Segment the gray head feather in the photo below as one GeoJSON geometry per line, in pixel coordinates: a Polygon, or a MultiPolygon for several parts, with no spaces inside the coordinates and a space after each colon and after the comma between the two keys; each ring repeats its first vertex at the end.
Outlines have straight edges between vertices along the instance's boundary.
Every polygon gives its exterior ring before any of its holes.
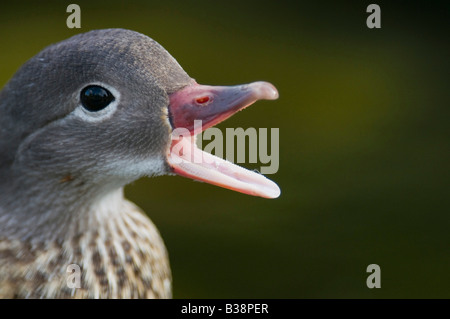
{"type": "Polygon", "coordinates": [[[120,29],[106,29],[84,33],[48,47],[27,62],[22,67],[6,85],[0,94],[0,234],[20,232],[17,228],[24,219],[32,220],[38,224],[39,216],[52,213],[56,219],[62,218],[58,209],[67,208],[79,209],[76,203],[89,201],[115,188],[119,188],[143,175],[162,174],[168,172],[165,155],[169,146],[171,128],[167,119],[168,94],[187,85],[193,81],[166,50],[153,40],[137,32],[120,29]],[[89,84],[104,84],[119,95],[115,111],[104,118],[89,120],[80,116],[80,91],[89,84]],[[48,207],[42,203],[53,203],[48,207]],[[74,180],[66,183],[64,179],[74,180]]]}

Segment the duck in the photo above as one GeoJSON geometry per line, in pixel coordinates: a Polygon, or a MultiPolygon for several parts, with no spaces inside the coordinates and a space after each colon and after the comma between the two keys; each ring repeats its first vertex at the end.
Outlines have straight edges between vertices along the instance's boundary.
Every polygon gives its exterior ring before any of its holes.
{"type": "Polygon", "coordinates": [[[203,151],[195,145],[195,138],[200,132],[219,123],[258,100],[273,100],[278,98],[278,91],[271,83],[260,81],[242,85],[214,86],[198,84],[160,44],[142,33],[124,29],[100,29],[78,34],[45,48],[22,65],[0,92],[0,298],[172,298],[172,277],[167,249],[156,226],[140,208],[125,198],[123,188],[137,179],[165,175],[179,175],[246,194],[266,198],[276,198],[281,194],[278,185],[264,176],[203,151]],[[201,130],[195,129],[194,121],[202,121],[201,130]],[[78,275],[72,283],[68,277],[78,275]]]}

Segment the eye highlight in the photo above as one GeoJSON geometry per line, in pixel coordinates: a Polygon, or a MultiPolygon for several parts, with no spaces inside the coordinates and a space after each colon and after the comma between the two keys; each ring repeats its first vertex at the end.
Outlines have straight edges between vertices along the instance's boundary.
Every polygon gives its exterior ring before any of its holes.
{"type": "Polygon", "coordinates": [[[111,92],[105,88],[97,85],[91,85],[86,87],[81,91],[80,96],[81,103],[83,107],[87,110],[91,112],[97,112],[107,107],[111,102],[115,100],[115,99],[111,92]]]}

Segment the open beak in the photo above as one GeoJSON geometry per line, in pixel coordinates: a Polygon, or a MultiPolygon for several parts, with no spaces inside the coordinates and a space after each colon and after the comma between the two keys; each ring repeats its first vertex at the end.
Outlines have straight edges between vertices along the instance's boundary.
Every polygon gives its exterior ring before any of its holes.
{"type": "Polygon", "coordinates": [[[280,194],[280,189],[276,184],[260,174],[241,167],[223,159],[203,151],[196,146],[195,135],[224,120],[258,100],[273,100],[278,98],[278,92],[272,84],[265,82],[254,82],[249,84],[234,86],[207,86],[194,83],[170,95],[169,116],[173,129],[172,136],[172,142],[167,159],[174,173],[187,177],[251,195],[269,198],[277,198],[280,194]],[[201,121],[201,127],[197,127],[195,121],[201,121]]]}

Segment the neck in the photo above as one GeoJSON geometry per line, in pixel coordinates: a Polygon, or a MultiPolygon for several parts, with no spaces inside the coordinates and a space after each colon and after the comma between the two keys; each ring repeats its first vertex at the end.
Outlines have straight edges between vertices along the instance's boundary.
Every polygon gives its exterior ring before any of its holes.
{"type": "Polygon", "coordinates": [[[10,170],[5,172],[0,171],[0,237],[32,242],[63,241],[74,232],[83,231],[100,226],[103,220],[120,213],[121,205],[125,200],[123,196],[123,186],[127,182],[115,181],[98,183],[71,176],[55,176],[40,174],[26,174],[22,172],[15,172],[10,170]]]}

